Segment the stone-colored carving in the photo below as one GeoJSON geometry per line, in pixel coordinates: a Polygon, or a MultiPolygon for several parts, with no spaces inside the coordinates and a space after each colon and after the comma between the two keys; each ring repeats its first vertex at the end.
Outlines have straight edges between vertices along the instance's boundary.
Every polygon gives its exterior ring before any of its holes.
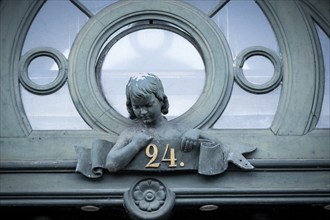
{"type": "Polygon", "coordinates": [[[254,151],[254,147],[246,146],[237,144],[236,147],[230,147],[220,141],[204,130],[190,128],[182,124],[169,121],[163,116],[168,113],[169,107],[169,102],[165,93],[161,80],[154,74],[146,73],[131,77],[126,87],[127,107],[131,120],[134,120],[134,124],[130,127],[126,128],[119,136],[115,144],[104,140],[99,140],[95,141],[91,150],[80,147],[76,147],[78,158],[77,170],[87,176],[93,178],[101,176],[105,167],[109,172],[116,172],[122,170],[166,171],[171,170],[198,170],[198,174],[209,175],[215,175],[224,172],[228,167],[229,161],[244,169],[250,169],[255,168],[241,154],[254,151]]]}
{"type": "Polygon", "coordinates": [[[133,194],[133,198],[135,203],[141,210],[150,212],[158,210],[164,203],[166,196],[166,194],[165,187],[158,182],[150,180],[146,180],[141,182],[134,188],[133,194]]]}
{"type": "Polygon", "coordinates": [[[147,179],[142,179],[132,186],[129,190],[124,193],[124,204],[125,208],[128,212],[132,219],[167,219],[170,217],[171,211],[174,206],[176,195],[160,181],[156,179],[149,178],[147,179]]]}

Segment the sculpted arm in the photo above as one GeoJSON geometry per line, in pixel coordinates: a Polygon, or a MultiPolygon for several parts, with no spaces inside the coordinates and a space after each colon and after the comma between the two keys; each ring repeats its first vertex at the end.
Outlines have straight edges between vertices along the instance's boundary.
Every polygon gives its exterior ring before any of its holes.
{"type": "Polygon", "coordinates": [[[130,162],[135,156],[142,148],[147,146],[152,139],[152,137],[143,133],[140,133],[136,135],[130,140],[129,139],[125,133],[124,131],[119,137],[116,143],[110,151],[107,156],[106,163],[106,167],[109,171],[110,172],[115,172],[122,169],[127,165],[130,163],[130,162]]]}
{"type": "Polygon", "coordinates": [[[195,147],[201,146],[200,145],[200,143],[204,141],[217,143],[221,142],[219,140],[211,135],[205,131],[200,129],[191,129],[183,133],[181,140],[181,150],[185,152],[189,152],[190,151],[195,147]]]}

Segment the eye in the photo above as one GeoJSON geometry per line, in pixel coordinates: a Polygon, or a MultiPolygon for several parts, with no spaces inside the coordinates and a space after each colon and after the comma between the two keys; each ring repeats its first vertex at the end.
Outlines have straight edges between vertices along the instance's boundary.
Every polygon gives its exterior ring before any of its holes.
{"type": "Polygon", "coordinates": [[[144,106],[148,108],[153,106],[155,102],[153,101],[149,101],[151,102],[145,103],[147,104],[144,106]]]}

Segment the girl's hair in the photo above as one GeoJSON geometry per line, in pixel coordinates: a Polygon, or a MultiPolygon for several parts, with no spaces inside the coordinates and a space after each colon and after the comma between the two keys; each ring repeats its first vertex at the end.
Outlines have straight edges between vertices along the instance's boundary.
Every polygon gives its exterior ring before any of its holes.
{"type": "Polygon", "coordinates": [[[130,120],[131,119],[135,119],[137,118],[135,114],[134,113],[131,100],[133,98],[142,98],[147,94],[154,94],[155,96],[160,102],[162,106],[160,111],[164,114],[168,114],[169,104],[168,99],[164,92],[164,89],[161,81],[156,75],[149,73],[141,73],[137,75],[132,77],[131,77],[126,86],[126,105],[130,120]]]}

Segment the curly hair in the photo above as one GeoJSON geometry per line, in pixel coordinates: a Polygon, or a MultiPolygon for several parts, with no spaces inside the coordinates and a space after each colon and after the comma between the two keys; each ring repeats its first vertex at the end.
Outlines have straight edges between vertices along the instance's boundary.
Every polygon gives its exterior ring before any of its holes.
{"type": "Polygon", "coordinates": [[[126,105],[130,120],[131,119],[135,119],[137,118],[135,114],[134,113],[131,100],[133,98],[142,98],[147,94],[154,94],[155,96],[160,102],[162,106],[161,111],[164,115],[168,113],[169,105],[168,99],[164,92],[164,89],[161,81],[156,75],[149,73],[139,73],[139,74],[130,78],[126,86],[126,105]]]}

